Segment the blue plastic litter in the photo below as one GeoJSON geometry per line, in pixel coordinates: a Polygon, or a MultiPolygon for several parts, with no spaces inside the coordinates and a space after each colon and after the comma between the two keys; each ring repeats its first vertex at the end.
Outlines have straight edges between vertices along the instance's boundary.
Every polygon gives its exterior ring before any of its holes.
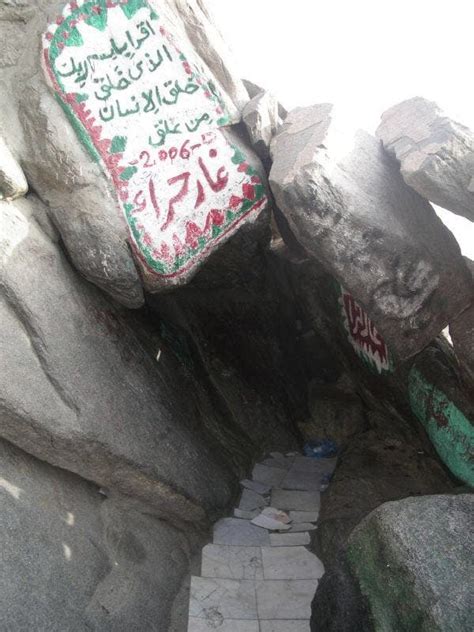
{"type": "Polygon", "coordinates": [[[333,457],[337,455],[337,446],[334,441],[327,439],[324,440],[307,442],[304,446],[304,452],[305,456],[318,459],[325,458],[329,458],[333,457]]]}

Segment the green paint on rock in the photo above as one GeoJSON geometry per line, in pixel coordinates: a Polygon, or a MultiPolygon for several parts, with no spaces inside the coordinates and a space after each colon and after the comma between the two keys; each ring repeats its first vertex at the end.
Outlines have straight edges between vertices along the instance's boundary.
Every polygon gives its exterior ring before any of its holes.
{"type": "Polygon", "coordinates": [[[147,0],[129,0],[127,4],[121,6],[121,8],[124,13],[129,19],[133,17],[137,11],[143,8],[147,8],[148,4],[147,0]]]}
{"type": "Polygon", "coordinates": [[[474,429],[471,422],[444,393],[425,379],[419,370],[412,368],[409,377],[409,394],[411,407],[413,412],[424,426],[437,452],[445,464],[455,476],[469,485],[474,486],[474,429]]]}
{"type": "Polygon", "coordinates": [[[113,153],[120,153],[124,151],[126,147],[127,141],[127,137],[125,136],[115,136],[112,140],[110,151],[113,153]]]}

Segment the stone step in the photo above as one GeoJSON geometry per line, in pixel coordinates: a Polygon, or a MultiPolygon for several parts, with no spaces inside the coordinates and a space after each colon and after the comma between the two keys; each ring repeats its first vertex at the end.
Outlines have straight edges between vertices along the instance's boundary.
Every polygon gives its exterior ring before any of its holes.
{"type": "Polygon", "coordinates": [[[309,580],[271,580],[255,581],[258,618],[260,620],[276,620],[280,619],[289,620],[309,620],[311,616],[311,604],[318,585],[318,580],[313,579],[309,580]]]}
{"type": "Polygon", "coordinates": [[[263,579],[262,549],[258,547],[239,546],[208,544],[203,548],[202,553],[201,576],[209,578],[223,578],[239,580],[248,580],[263,579]]]}
{"type": "Polygon", "coordinates": [[[313,492],[305,491],[298,491],[284,490],[276,488],[272,490],[271,497],[271,505],[283,510],[312,511],[319,511],[320,503],[320,495],[318,491],[313,492]]]}
{"type": "Polygon", "coordinates": [[[191,581],[189,616],[190,624],[199,626],[204,629],[209,628],[216,628],[225,621],[230,625],[230,620],[246,621],[309,620],[311,615],[311,603],[318,585],[318,579],[300,580],[238,580],[214,578],[205,578],[192,576],[191,581]],[[203,623],[195,622],[200,619],[203,623]]]}
{"type": "Polygon", "coordinates": [[[308,532],[295,533],[270,534],[269,538],[270,540],[270,544],[272,547],[285,546],[305,546],[310,544],[311,540],[310,536],[308,532]]]}
{"type": "Polygon", "coordinates": [[[277,467],[271,467],[266,465],[260,464],[256,464],[253,469],[252,474],[252,479],[259,482],[266,484],[272,487],[276,487],[280,485],[280,484],[286,476],[288,471],[289,470],[277,467]]]}
{"type": "Polygon", "coordinates": [[[213,534],[213,544],[222,544],[234,546],[270,546],[270,537],[268,531],[259,527],[252,525],[250,521],[236,518],[223,518],[214,525],[213,534]]]}
{"type": "Polygon", "coordinates": [[[202,619],[214,624],[226,619],[249,620],[257,620],[256,581],[215,578],[205,578],[193,576],[191,579],[189,617],[193,618],[202,619]]]}
{"type": "Polygon", "coordinates": [[[244,488],[241,497],[238,508],[244,511],[252,511],[256,509],[261,509],[264,507],[269,505],[269,500],[263,496],[249,489],[244,488]]]}
{"type": "Polygon", "coordinates": [[[310,632],[310,620],[269,620],[267,621],[260,621],[260,632],[310,632]]]}
{"type": "MultiPolygon", "coordinates": [[[[213,619],[203,619],[191,617],[189,619],[187,632],[260,632],[261,629],[258,620],[253,621],[245,620],[224,620],[217,616],[213,619]]],[[[287,628],[274,627],[274,632],[286,632],[287,628]]],[[[267,631],[270,632],[273,628],[263,628],[267,631]]],[[[300,632],[300,628],[293,628],[298,632],[300,632]]],[[[301,628],[301,632],[305,629],[301,628]]]]}
{"type": "Polygon", "coordinates": [[[324,573],[324,566],[317,556],[312,553],[303,546],[290,546],[288,547],[263,547],[261,550],[263,569],[263,578],[266,580],[289,580],[320,579],[324,573]]]}

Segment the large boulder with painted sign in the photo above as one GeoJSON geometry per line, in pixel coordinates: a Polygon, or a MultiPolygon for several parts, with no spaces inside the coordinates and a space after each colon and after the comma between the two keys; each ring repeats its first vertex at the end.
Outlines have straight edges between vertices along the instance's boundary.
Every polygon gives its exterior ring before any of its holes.
{"type": "Polygon", "coordinates": [[[448,117],[435,103],[421,97],[415,97],[392,107],[383,114],[381,123],[377,130],[377,135],[382,141],[385,149],[399,161],[402,176],[407,184],[431,202],[474,221],[474,133],[466,127],[448,117]]]}
{"type": "Polygon", "coordinates": [[[234,135],[229,126],[239,122],[247,91],[218,56],[225,48],[200,6],[168,0],[70,1],[57,16],[57,2],[44,2],[26,25],[31,41],[42,41],[41,55],[35,46],[28,50],[21,62],[23,79],[14,85],[25,143],[20,158],[30,183],[46,202],[77,269],[126,306],[135,307],[143,303],[142,288],[152,292],[186,283],[208,257],[244,225],[255,223],[268,202],[257,156],[234,135]]]}
{"type": "Polygon", "coordinates": [[[271,148],[273,159],[270,182],[277,205],[284,213],[294,233],[307,252],[319,261],[344,287],[370,316],[377,329],[365,327],[363,314],[357,305],[348,305],[347,310],[360,332],[359,338],[366,339],[378,362],[386,363],[380,335],[398,359],[409,358],[426,346],[449,322],[469,305],[472,293],[469,272],[466,267],[455,239],[438,218],[430,205],[404,183],[397,166],[385,153],[377,139],[363,131],[353,131],[337,121],[337,114],[332,105],[325,104],[292,110],[272,142],[271,148]]]}

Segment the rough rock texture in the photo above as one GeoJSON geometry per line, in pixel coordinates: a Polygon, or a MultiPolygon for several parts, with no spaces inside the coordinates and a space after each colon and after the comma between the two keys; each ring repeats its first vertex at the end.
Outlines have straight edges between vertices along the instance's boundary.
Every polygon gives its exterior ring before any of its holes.
{"type": "Polygon", "coordinates": [[[26,194],[28,189],[27,181],[21,168],[2,139],[0,137],[0,199],[11,200],[26,194]]]}
{"type": "Polygon", "coordinates": [[[341,454],[332,480],[327,491],[322,494],[316,551],[325,564],[326,574],[322,579],[313,603],[312,632],[367,632],[373,629],[364,600],[348,567],[346,555],[347,539],[358,523],[370,512],[385,502],[415,495],[451,492],[453,483],[440,465],[426,439],[418,436],[410,425],[399,418],[395,418],[379,412],[370,411],[366,414],[371,429],[356,436],[341,454]]]}
{"type": "Polygon", "coordinates": [[[393,160],[385,155],[378,141],[363,131],[343,136],[333,119],[333,106],[326,104],[292,110],[272,142],[273,166],[270,175],[270,182],[278,207],[284,212],[295,235],[310,255],[319,260],[330,273],[361,303],[392,350],[401,359],[407,358],[419,351],[471,302],[470,276],[455,239],[438,218],[430,205],[405,185],[393,160]]]}
{"type": "MultiPolygon", "coordinates": [[[[54,21],[66,3],[53,0],[41,0],[36,9],[8,4],[0,6],[0,24],[13,28],[16,47],[23,52],[17,66],[13,68],[12,59],[4,62],[0,78],[5,87],[1,100],[3,106],[0,121],[5,131],[6,140],[17,155],[31,185],[49,208],[49,214],[58,228],[73,263],[84,276],[127,307],[138,307],[143,304],[142,283],[128,244],[128,231],[115,195],[101,168],[80,143],[67,117],[47,85],[41,66],[40,40],[48,24],[54,21]],[[21,46],[24,41],[38,42],[36,46],[21,46]]],[[[233,73],[224,42],[216,30],[201,3],[197,1],[170,0],[160,3],[160,17],[169,24],[178,41],[192,47],[205,71],[220,89],[234,124],[240,120],[240,110],[249,99],[243,84],[233,73]]],[[[155,281],[146,279],[148,289],[157,290],[155,281]]],[[[247,147],[249,164],[253,163],[252,151],[247,147]]],[[[5,36],[10,37],[6,26],[2,26],[5,36]]]]}
{"type": "Polygon", "coordinates": [[[349,540],[348,555],[351,567],[367,599],[376,629],[397,632],[405,630],[456,632],[466,632],[473,629],[474,621],[472,578],[474,571],[474,539],[472,533],[472,525],[474,517],[474,496],[466,494],[454,496],[432,496],[421,498],[410,498],[397,502],[385,504],[372,513],[355,529],[349,540]]]}
{"type": "Polygon", "coordinates": [[[0,516],[0,547],[3,553],[0,577],[0,629],[5,630],[22,630],[76,632],[84,630],[124,632],[151,630],[167,630],[173,600],[187,571],[189,558],[199,541],[199,534],[187,526],[186,533],[168,523],[146,514],[146,508],[123,498],[105,498],[95,486],[76,476],[43,463],[0,440],[0,494],[2,509],[0,516]]]}
{"type": "MultiPolygon", "coordinates": [[[[77,473],[104,486],[114,488],[147,501],[152,509],[188,520],[203,519],[206,510],[219,511],[230,499],[232,477],[216,439],[202,425],[219,426],[215,418],[219,413],[206,401],[200,403],[191,382],[182,371],[174,355],[164,348],[158,364],[155,358],[161,347],[159,336],[148,336],[139,323],[104,299],[98,291],[77,276],[56,245],[39,229],[34,217],[44,215],[44,209],[36,198],[24,198],[11,203],[0,203],[2,255],[0,267],[1,313],[0,351],[2,366],[0,413],[0,435],[40,458],[77,473]],[[144,334],[147,345],[139,340],[144,334]]],[[[235,428],[227,433],[235,442],[235,428]]]]}
{"type": "Polygon", "coordinates": [[[400,162],[401,173],[406,183],[421,195],[433,203],[474,221],[474,135],[471,130],[447,117],[435,103],[420,97],[415,97],[392,107],[382,115],[382,121],[377,130],[377,135],[382,141],[385,149],[400,162]]]}
{"type": "MultiPolygon", "coordinates": [[[[466,384],[469,388],[474,388],[474,301],[472,305],[463,312],[454,320],[450,324],[449,331],[456,355],[460,363],[463,374],[466,384]]],[[[468,266],[471,271],[474,285],[474,262],[468,259],[465,259],[468,266]]]]}
{"type": "Polygon", "coordinates": [[[186,288],[152,298],[149,302],[166,329],[176,332],[171,343],[178,350],[184,340],[188,341],[191,357],[199,359],[208,380],[216,394],[223,415],[230,427],[237,425],[241,434],[230,451],[236,454],[241,450],[245,438],[256,456],[264,450],[283,449],[292,450],[296,448],[297,423],[303,420],[306,414],[306,378],[301,368],[301,357],[295,345],[295,308],[289,288],[285,287],[284,279],[278,282],[273,274],[272,263],[262,255],[260,247],[249,234],[250,240],[240,236],[235,244],[227,244],[194,279],[186,288]],[[248,267],[242,268],[238,257],[244,252],[248,267]]]}
{"type": "Polygon", "coordinates": [[[269,92],[261,92],[248,102],[242,112],[242,118],[250,138],[253,148],[266,166],[270,166],[270,143],[278,128],[282,121],[279,114],[279,104],[275,97],[269,92]]]}
{"type": "Polygon", "coordinates": [[[361,400],[355,392],[347,392],[335,385],[318,385],[314,384],[310,390],[309,401],[311,420],[299,426],[307,439],[321,439],[325,438],[333,440],[339,446],[346,445],[352,437],[366,429],[367,425],[361,400]]]}

